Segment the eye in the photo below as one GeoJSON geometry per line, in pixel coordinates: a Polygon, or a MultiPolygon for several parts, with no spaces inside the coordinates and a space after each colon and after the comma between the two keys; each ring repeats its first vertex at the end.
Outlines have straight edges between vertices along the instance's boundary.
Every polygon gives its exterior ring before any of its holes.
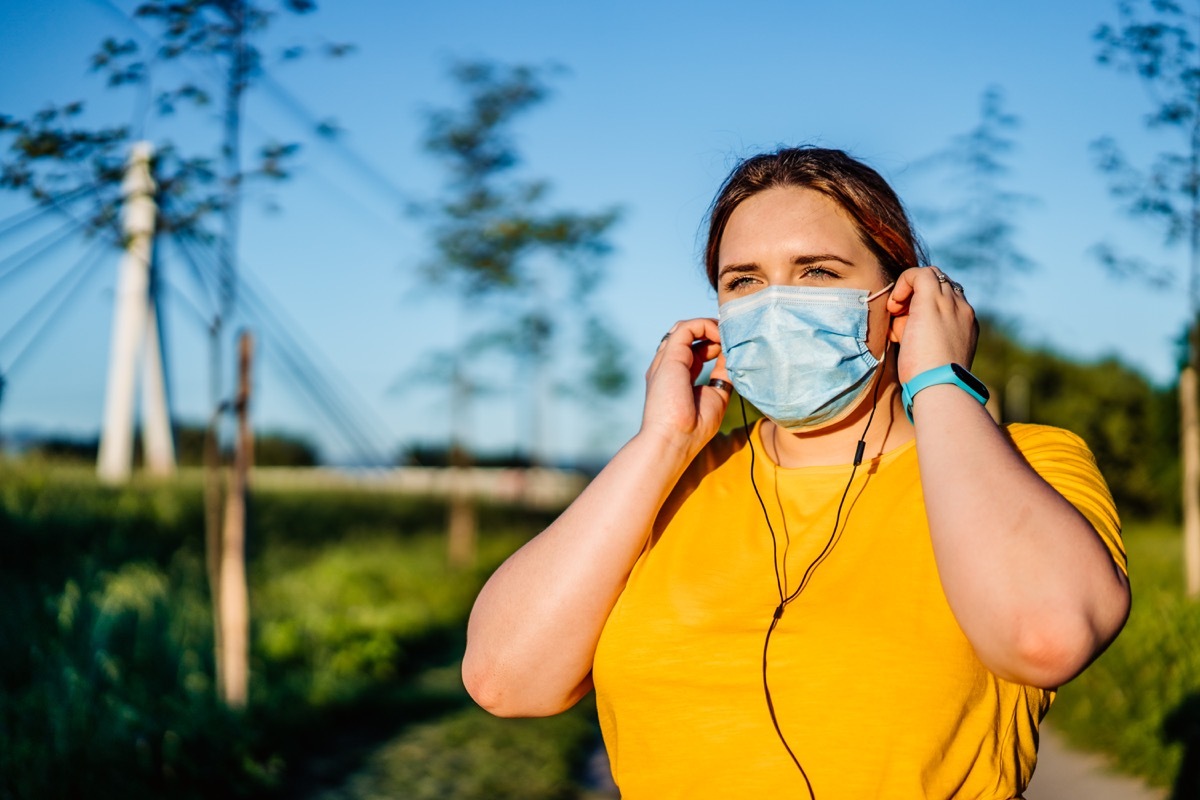
{"type": "Polygon", "coordinates": [[[743,275],[734,277],[727,281],[724,286],[725,290],[731,292],[739,291],[747,288],[758,281],[753,277],[743,275]]]}
{"type": "Polygon", "coordinates": [[[801,275],[802,278],[812,278],[820,281],[836,279],[841,277],[838,273],[823,266],[814,265],[806,268],[801,275]]]}

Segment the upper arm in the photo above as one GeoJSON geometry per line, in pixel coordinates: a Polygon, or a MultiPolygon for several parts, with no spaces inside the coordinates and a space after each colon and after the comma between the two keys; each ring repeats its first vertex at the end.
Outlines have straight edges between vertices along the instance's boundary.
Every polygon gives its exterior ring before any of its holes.
{"type": "Polygon", "coordinates": [[[1006,431],[1015,446],[1032,469],[1079,512],[1089,524],[1107,551],[1116,569],[1124,576],[1128,575],[1127,557],[1121,534],[1121,524],[1115,502],[1091,451],[1081,438],[1066,430],[1037,425],[1009,425],[1006,431]]]}

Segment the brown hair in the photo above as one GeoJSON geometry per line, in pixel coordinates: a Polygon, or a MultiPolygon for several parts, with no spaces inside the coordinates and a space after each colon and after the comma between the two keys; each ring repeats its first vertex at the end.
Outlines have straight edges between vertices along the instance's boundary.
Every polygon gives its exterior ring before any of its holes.
{"type": "Polygon", "coordinates": [[[876,171],[839,150],[809,147],[783,149],[750,157],[740,162],[723,184],[710,209],[708,238],[705,253],[705,266],[710,285],[717,287],[719,245],[727,223],[734,210],[741,202],[762,191],[776,187],[796,187],[812,189],[828,196],[840,205],[856,223],[863,242],[877,258],[888,276],[893,279],[906,269],[926,264],[927,257],[913,230],[902,204],[893,190],[876,171]]]}

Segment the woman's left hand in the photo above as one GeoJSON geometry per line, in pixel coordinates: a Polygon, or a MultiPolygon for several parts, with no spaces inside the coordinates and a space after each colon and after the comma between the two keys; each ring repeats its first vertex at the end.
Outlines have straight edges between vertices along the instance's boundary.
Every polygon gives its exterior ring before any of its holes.
{"type": "Polygon", "coordinates": [[[887,309],[893,315],[892,339],[901,344],[898,366],[899,378],[903,384],[924,371],[950,363],[958,363],[969,369],[974,356],[978,333],[978,326],[972,306],[966,300],[961,285],[947,277],[938,267],[909,268],[899,276],[887,302],[887,309]]]}

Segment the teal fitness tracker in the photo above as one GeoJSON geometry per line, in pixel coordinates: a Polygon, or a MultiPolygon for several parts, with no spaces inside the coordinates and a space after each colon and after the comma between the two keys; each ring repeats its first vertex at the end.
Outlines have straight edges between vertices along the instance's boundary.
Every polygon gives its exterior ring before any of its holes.
{"type": "Polygon", "coordinates": [[[940,384],[955,384],[985,406],[990,397],[990,393],[984,384],[964,367],[956,363],[951,363],[922,372],[906,383],[902,383],[902,401],[905,412],[910,422],[913,422],[912,409],[915,396],[923,389],[940,384]]]}

